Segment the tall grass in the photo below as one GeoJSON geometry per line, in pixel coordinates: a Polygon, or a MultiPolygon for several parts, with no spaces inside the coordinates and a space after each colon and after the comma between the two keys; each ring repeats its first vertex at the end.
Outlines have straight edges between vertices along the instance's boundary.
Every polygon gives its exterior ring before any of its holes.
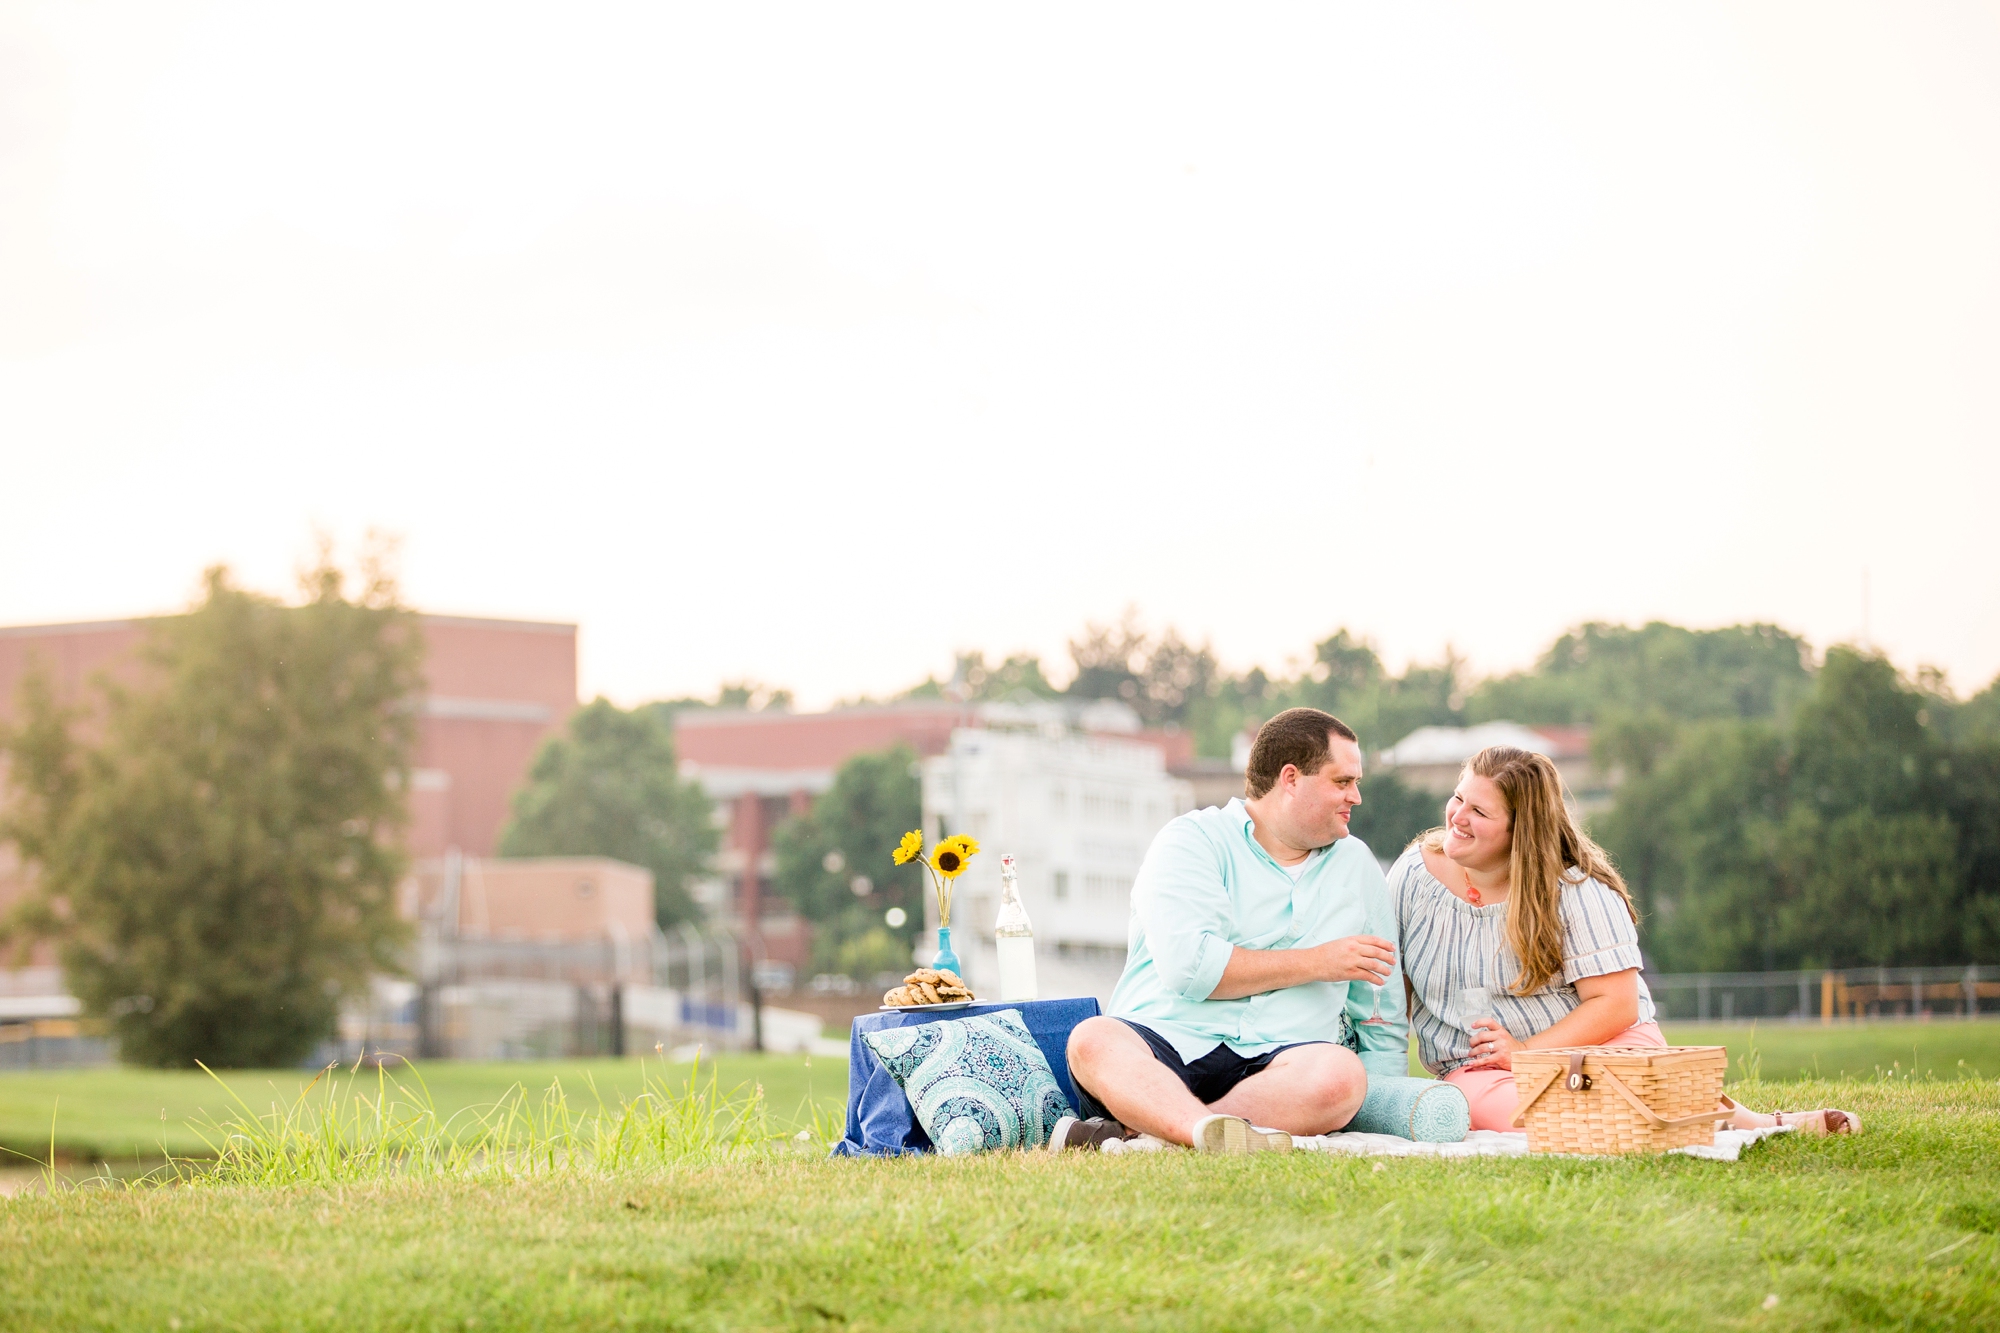
{"type": "Polygon", "coordinates": [[[574,1100],[559,1078],[536,1096],[518,1083],[492,1104],[441,1115],[415,1066],[361,1072],[329,1065],[290,1102],[274,1101],[261,1112],[211,1070],[236,1109],[193,1124],[212,1157],[174,1157],[152,1179],[195,1186],[256,1186],[357,1183],[391,1178],[468,1180],[598,1176],[717,1161],[787,1147],[825,1152],[840,1129],[808,1095],[801,1117],[807,1126],[790,1135],[774,1127],[760,1083],[723,1090],[714,1069],[704,1072],[700,1059],[676,1087],[663,1067],[642,1073],[640,1092],[608,1104],[588,1076],[585,1095],[574,1100]]]}

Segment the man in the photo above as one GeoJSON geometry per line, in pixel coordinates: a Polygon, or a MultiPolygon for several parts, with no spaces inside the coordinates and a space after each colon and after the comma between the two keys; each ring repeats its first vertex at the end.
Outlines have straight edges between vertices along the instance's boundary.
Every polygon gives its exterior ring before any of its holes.
{"type": "Polygon", "coordinates": [[[1364,1099],[1367,1074],[1405,1074],[1408,1044],[1402,983],[1394,946],[1395,918],[1386,880],[1373,854],[1347,827],[1360,802],[1361,755],[1354,732],[1327,712],[1299,707],[1275,716],[1258,731],[1246,771],[1246,798],[1175,818],[1153,841],[1133,887],[1128,960],[1106,1016],[1089,1019],[1073,1030],[1066,1053],[1085,1117],[1059,1120],[1050,1147],[1092,1147],[1142,1134],[1212,1152],[1290,1149],[1290,1135],[1328,1133],[1346,1125],[1364,1099]]]}

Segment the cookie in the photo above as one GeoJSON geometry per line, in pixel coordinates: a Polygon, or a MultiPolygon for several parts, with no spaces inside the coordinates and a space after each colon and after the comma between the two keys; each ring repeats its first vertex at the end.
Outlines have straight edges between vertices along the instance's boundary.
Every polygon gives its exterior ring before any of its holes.
{"type": "Polygon", "coordinates": [[[935,978],[949,985],[962,988],[964,984],[962,978],[952,971],[945,969],[936,972],[935,978]]]}

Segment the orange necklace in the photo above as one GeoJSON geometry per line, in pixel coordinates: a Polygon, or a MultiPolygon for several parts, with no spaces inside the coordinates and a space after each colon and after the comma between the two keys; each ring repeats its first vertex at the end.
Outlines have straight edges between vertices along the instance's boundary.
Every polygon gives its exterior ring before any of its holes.
{"type": "Polygon", "coordinates": [[[1477,906],[1483,905],[1483,900],[1480,892],[1470,879],[1469,872],[1466,876],[1466,893],[1468,902],[1472,905],[1477,906]]]}

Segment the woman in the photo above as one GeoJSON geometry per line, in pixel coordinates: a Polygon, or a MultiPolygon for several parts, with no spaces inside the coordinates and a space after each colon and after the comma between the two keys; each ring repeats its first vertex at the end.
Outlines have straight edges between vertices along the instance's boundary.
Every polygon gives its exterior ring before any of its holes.
{"type": "MultiPolygon", "coordinates": [[[[1548,757],[1512,747],[1490,747],[1472,757],[1446,807],[1446,825],[1417,838],[1390,871],[1412,1021],[1425,1067],[1465,1092],[1474,1130],[1511,1130],[1516,1106],[1511,1057],[1519,1049],[1583,1046],[1666,1046],[1642,977],[1634,908],[1625,885],[1604,852],[1579,829],[1563,801],[1561,778],[1548,757]],[[1466,990],[1485,988],[1485,1005],[1466,990]]],[[[1836,1109],[1762,1116],[1725,1099],[1735,1128],[1794,1126],[1816,1133],[1859,1132],[1859,1118],[1836,1109]]]]}

